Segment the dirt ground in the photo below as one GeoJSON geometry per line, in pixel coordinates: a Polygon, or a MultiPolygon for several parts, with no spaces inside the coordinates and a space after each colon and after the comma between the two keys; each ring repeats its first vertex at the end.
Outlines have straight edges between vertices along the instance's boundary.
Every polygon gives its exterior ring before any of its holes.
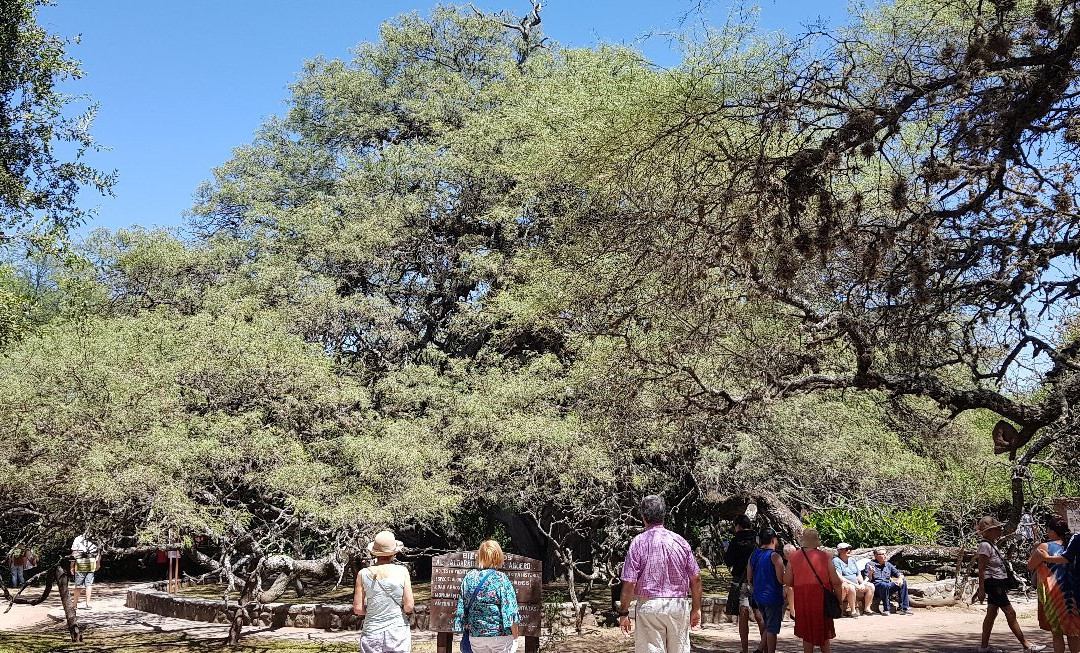
{"type": "MultiPolygon", "coordinates": [[[[125,586],[103,585],[96,587],[92,611],[80,611],[80,618],[88,624],[84,645],[75,646],[64,644],[63,624],[49,617],[62,615],[58,598],[54,597],[41,606],[16,605],[8,612],[0,615],[0,653],[51,653],[55,651],[158,653],[178,651],[199,652],[230,650],[222,644],[226,630],[224,626],[171,619],[123,608],[125,586]]],[[[975,650],[985,609],[980,605],[969,608],[920,609],[913,616],[874,616],[837,620],[833,651],[840,653],[957,653],[975,650]]],[[[356,652],[357,634],[300,629],[251,627],[244,630],[247,646],[233,651],[328,653],[356,652]]],[[[600,629],[550,643],[545,650],[561,653],[630,653],[633,649],[632,639],[613,629],[600,629]]],[[[693,632],[694,652],[705,653],[740,653],[736,624],[722,623],[693,632]]],[[[1033,641],[1050,645],[1050,638],[1037,627],[1034,601],[1019,599],[1015,602],[1024,630],[1033,641]]],[[[1007,650],[1021,650],[1001,617],[990,643],[1007,650]]],[[[801,652],[801,642],[794,638],[792,622],[786,622],[780,636],[779,652],[801,652]]],[[[434,653],[433,633],[417,633],[414,640],[414,653],[434,653]]]]}

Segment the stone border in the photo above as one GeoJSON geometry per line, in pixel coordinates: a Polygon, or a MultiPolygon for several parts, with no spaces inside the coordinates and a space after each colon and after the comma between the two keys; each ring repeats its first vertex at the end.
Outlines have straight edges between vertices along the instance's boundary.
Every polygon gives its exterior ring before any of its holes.
{"type": "MultiPolygon", "coordinates": [[[[301,604],[270,603],[266,604],[253,604],[253,613],[250,619],[244,619],[244,626],[255,625],[275,628],[282,627],[311,628],[334,631],[344,630],[357,632],[362,626],[364,618],[353,614],[350,604],[301,604]]],[[[165,592],[166,583],[164,581],[127,590],[125,607],[162,616],[208,623],[230,623],[238,607],[236,602],[232,601],[226,606],[222,600],[186,597],[165,592]]],[[[418,604],[410,618],[410,625],[413,630],[426,630],[428,623],[428,606],[418,604]]]]}
{"type": "MultiPolygon", "coordinates": [[[[162,616],[206,623],[230,623],[237,608],[236,602],[230,602],[228,608],[221,600],[186,597],[165,592],[166,582],[162,581],[128,589],[126,597],[126,607],[162,616]]],[[[274,628],[281,627],[310,628],[333,631],[359,631],[364,619],[353,614],[350,604],[301,604],[269,603],[265,604],[252,604],[255,608],[251,619],[245,619],[244,626],[255,625],[274,628]]],[[[724,613],[726,598],[703,598],[702,623],[732,622],[734,618],[724,613]]],[[[415,631],[427,630],[429,623],[428,604],[417,604],[410,618],[411,629],[415,631]]],[[[579,605],[583,625],[598,626],[605,624],[604,615],[595,613],[589,603],[579,605]]],[[[558,604],[557,617],[564,627],[574,623],[574,611],[571,603],[558,604]]]]}

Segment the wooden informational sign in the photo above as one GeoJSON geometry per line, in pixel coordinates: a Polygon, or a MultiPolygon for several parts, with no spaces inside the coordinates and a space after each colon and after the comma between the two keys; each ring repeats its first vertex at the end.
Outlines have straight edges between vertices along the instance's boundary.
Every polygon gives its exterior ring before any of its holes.
{"type": "MultiPolygon", "coordinates": [[[[454,617],[461,591],[461,582],[467,572],[476,568],[477,551],[465,551],[432,557],[431,596],[429,611],[429,630],[439,632],[439,651],[449,651],[447,642],[452,642],[454,617]]],[[[507,553],[503,566],[498,569],[507,574],[515,588],[521,619],[519,626],[521,634],[526,637],[526,651],[537,650],[541,631],[542,601],[542,563],[538,560],[507,553]]]]}
{"type": "Polygon", "coordinates": [[[1056,498],[1054,501],[1055,510],[1059,515],[1067,520],[1070,530],[1075,533],[1080,531],[1080,498],[1072,497],[1056,498]]]}

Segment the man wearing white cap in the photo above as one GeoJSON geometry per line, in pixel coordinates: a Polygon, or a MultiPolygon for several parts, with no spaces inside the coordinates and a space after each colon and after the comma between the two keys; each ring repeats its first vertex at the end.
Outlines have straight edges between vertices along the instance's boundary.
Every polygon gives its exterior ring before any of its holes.
{"type": "Polygon", "coordinates": [[[861,566],[859,561],[851,557],[852,546],[848,543],[842,542],[837,545],[837,556],[833,558],[832,563],[841,579],[843,590],[843,603],[848,616],[856,618],[860,616],[859,607],[863,614],[868,614],[874,597],[874,585],[863,576],[864,561],[861,566]]]}

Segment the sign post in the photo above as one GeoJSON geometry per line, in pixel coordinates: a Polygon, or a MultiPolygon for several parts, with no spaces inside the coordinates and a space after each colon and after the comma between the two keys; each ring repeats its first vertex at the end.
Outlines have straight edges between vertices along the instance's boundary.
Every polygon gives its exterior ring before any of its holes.
{"type": "MultiPolygon", "coordinates": [[[[431,598],[429,610],[429,629],[437,632],[437,653],[453,653],[453,630],[454,616],[461,591],[461,582],[467,572],[476,567],[477,551],[465,551],[432,557],[431,598]]],[[[542,616],[542,561],[506,553],[504,564],[498,569],[508,575],[515,589],[521,618],[519,626],[521,634],[525,636],[525,653],[538,653],[542,616]]]]}

